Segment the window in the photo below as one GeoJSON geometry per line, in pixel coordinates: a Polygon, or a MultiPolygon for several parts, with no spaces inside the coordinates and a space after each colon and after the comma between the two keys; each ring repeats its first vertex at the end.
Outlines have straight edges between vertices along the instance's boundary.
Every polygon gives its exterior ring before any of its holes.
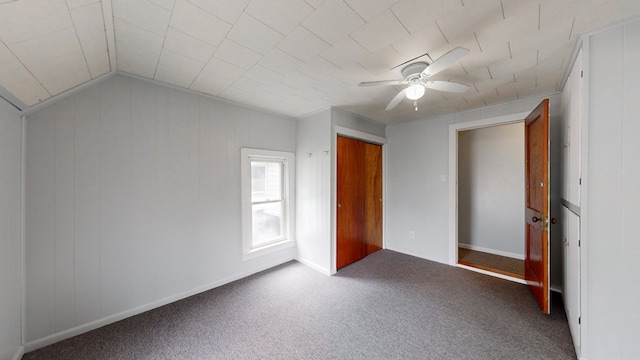
{"type": "Polygon", "coordinates": [[[252,258],[259,255],[294,245],[293,233],[294,215],[293,203],[294,197],[294,153],[245,148],[241,148],[242,204],[243,255],[245,259],[252,258]]]}

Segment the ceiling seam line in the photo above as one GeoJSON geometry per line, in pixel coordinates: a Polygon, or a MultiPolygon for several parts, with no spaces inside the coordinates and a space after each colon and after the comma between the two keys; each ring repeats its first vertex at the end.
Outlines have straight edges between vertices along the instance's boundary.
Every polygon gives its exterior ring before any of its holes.
{"type": "MultiPolygon", "coordinates": [[[[87,70],[91,79],[95,79],[91,71],[85,50],[80,39],[80,36],[77,29],[75,21],[72,14],[71,10],[68,5],[67,3],[66,5],[67,11],[71,20],[75,35],[83,55],[83,56],[87,70]]],[[[102,6],[100,10],[102,13],[102,6]]],[[[104,14],[102,15],[103,19],[104,19],[104,14]]],[[[86,5],[84,6],[88,6],[90,5],[86,5]]]]}
{"type": "Polygon", "coordinates": [[[153,77],[153,79],[155,79],[158,71],[158,68],[160,64],[160,60],[162,57],[163,53],[165,49],[164,48],[169,30],[171,27],[171,23],[175,9],[175,0],[172,7],[172,8],[170,17],[169,17],[167,25],[160,50],[160,54],[158,55],[158,59],[155,66],[153,77]]]}

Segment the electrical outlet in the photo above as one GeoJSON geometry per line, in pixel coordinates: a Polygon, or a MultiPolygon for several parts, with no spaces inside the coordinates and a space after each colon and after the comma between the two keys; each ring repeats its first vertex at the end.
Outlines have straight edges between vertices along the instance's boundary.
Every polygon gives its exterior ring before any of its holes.
{"type": "Polygon", "coordinates": [[[411,239],[415,238],[415,234],[414,231],[409,231],[409,238],[411,239]]]}

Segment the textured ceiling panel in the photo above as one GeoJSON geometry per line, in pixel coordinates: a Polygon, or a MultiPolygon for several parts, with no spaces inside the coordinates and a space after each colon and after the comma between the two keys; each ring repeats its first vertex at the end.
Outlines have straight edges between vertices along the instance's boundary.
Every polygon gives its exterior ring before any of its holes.
{"type": "Polygon", "coordinates": [[[246,14],[243,14],[234,25],[227,37],[236,42],[261,54],[265,54],[272,48],[281,42],[284,37],[281,33],[266,25],[250,15],[246,14]]]}
{"type": "Polygon", "coordinates": [[[170,25],[176,29],[181,31],[195,38],[212,45],[217,46],[224,38],[231,27],[231,25],[217,17],[206,12],[185,0],[177,0],[171,18],[170,25]]]}
{"type": "MultiPolygon", "coordinates": [[[[148,1],[134,0],[112,0],[113,8],[113,16],[121,19],[130,24],[134,24],[138,27],[159,35],[164,35],[169,24],[169,20],[172,16],[172,12],[162,7],[148,1]]],[[[179,18],[180,14],[178,11],[182,8],[178,7],[175,15],[179,18]]]]}
{"type": "Polygon", "coordinates": [[[248,70],[258,62],[263,56],[257,52],[250,49],[231,40],[225,40],[218,48],[214,54],[215,58],[231,63],[248,70]]]}
{"type": "Polygon", "coordinates": [[[189,0],[187,1],[206,12],[219,18],[232,25],[237,20],[243,12],[250,0],[235,0],[231,1],[227,0],[189,0]]]}
{"type": "Polygon", "coordinates": [[[335,44],[342,39],[347,39],[347,35],[354,31],[363,25],[364,21],[349,7],[343,1],[327,1],[319,7],[302,23],[303,26],[330,44],[335,44]]]}
{"type": "Polygon", "coordinates": [[[174,28],[170,27],[164,40],[163,48],[175,52],[193,60],[205,63],[210,60],[216,48],[216,47],[174,28]]]}
{"type": "Polygon", "coordinates": [[[351,35],[356,41],[366,49],[372,52],[374,52],[392,44],[402,38],[409,35],[407,30],[390,10],[387,10],[371,20],[355,31],[351,35]]]}
{"type": "Polygon", "coordinates": [[[0,3],[0,90],[22,107],[31,106],[109,72],[120,71],[186,88],[288,116],[299,117],[330,106],[339,107],[381,122],[392,123],[457,112],[559,90],[574,47],[582,34],[640,15],[640,3],[636,0],[541,0],[533,1],[511,0],[455,1],[449,0],[22,0],[0,3]],[[460,94],[430,90],[416,103],[405,99],[390,112],[384,109],[403,86],[360,87],[361,81],[400,80],[402,67],[417,61],[430,63],[457,47],[465,47],[471,52],[429,80],[452,81],[468,85],[470,90],[460,94]]]}
{"type": "Polygon", "coordinates": [[[0,39],[7,45],[39,37],[73,26],[69,12],[65,2],[60,0],[33,0],[31,1],[18,1],[6,3],[0,5],[0,39]]]}
{"type": "Polygon", "coordinates": [[[250,2],[245,11],[263,23],[282,34],[288,34],[294,30],[302,21],[314,11],[314,8],[307,4],[302,0],[255,0],[250,2]]]}
{"type": "Polygon", "coordinates": [[[331,46],[328,43],[324,41],[318,36],[312,33],[304,27],[298,27],[284,39],[280,43],[277,47],[292,56],[301,60],[305,61],[313,58],[321,52],[331,46]]]}

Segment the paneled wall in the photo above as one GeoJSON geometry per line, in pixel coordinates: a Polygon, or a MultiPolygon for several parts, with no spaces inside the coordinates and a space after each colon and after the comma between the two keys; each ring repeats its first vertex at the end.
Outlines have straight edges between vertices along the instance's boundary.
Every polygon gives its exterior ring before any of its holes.
{"type": "Polygon", "coordinates": [[[0,360],[14,359],[21,352],[22,338],[22,266],[21,231],[22,209],[21,203],[22,179],[22,123],[17,111],[2,99],[0,99],[0,360]]]}
{"type": "Polygon", "coordinates": [[[296,190],[297,202],[296,211],[298,251],[298,260],[324,273],[329,274],[331,270],[331,228],[330,207],[332,154],[331,149],[331,112],[328,110],[300,119],[297,123],[296,180],[296,190]]]}
{"type": "Polygon", "coordinates": [[[609,359],[639,359],[640,317],[640,288],[638,282],[640,244],[636,223],[640,215],[640,191],[638,187],[640,176],[640,143],[637,138],[640,131],[640,67],[640,20],[591,35],[588,52],[584,55],[588,57],[587,77],[589,93],[588,122],[584,125],[588,126],[587,169],[583,168],[583,184],[587,191],[581,202],[583,269],[588,269],[582,275],[587,277],[582,283],[586,300],[582,309],[583,321],[582,355],[590,360],[609,359]]]}
{"type": "Polygon", "coordinates": [[[26,169],[26,342],[33,348],[224,283],[294,258],[296,249],[292,248],[245,262],[241,261],[240,147],[249,147],[295,152],[296,121],[144,81],[117,75],[29,116],[27,120],[26,169]]]}

